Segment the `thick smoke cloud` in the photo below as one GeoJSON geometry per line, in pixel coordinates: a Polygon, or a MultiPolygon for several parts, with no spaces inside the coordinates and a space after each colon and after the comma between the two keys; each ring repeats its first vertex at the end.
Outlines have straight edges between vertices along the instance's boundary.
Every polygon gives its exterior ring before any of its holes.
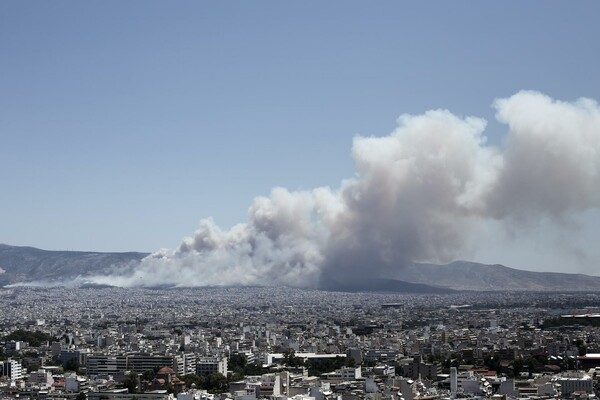
{"type": "Polygon", "coordinates": [[[553,218],[560,219],[570,214],[597,207],[600,203],[600,109],[595,101],[588,99],[581,99],[574,103],[558,102],[540,94],[532,92],[522,92],[510,98],[495,101],[498,120],[508,125],[509,132],[504,153],[504,165],[493,193],[494,197],[489,199],[489,205],[492,215],[497,218],[535,219],[545,214],[553,218]]]}
{"type": "Polygon", "coordinates": [[[386,274],[414,261],[448,261],[462,255],[474,226],[486,221],[503,222],[511,226],[526,222],[533,225],[542,220],[566,221],[572,215],[600,206],[600,109],[595,101],[584,98],[573,103],[559,102],[537,92],[520,92],[511,97],[494,102],[498,120],[509,127],[503,148],[488,146],[484,135],[486,120],[471,117],[461,118],[445,110],[434,110],[421,115],[402,115],[394,132],[384,137],[355,137],[352,150],[357,175],[341,183],[339,189],[319,188],[309,191],[289,191],[283,188],[275,188],[268,197],[257,197],[250,208],[247,222],[224,231],[210,219],[203,220],[193,237],[186,238],[177,249],[158,251],[127,271],[118,271],[112,276],[93,278],[95,282],[131,286],[177,285],[186,286],[253,284],[310,287],[327,286],[328,282],[350,282],[386,274]]]}

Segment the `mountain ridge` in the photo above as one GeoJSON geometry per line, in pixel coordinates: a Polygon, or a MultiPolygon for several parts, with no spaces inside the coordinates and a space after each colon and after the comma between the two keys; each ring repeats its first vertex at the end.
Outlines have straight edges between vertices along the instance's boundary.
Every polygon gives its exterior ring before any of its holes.
{"type": "Polygon", "coordinates": [[[457,290],[498,291],[506,290],[555,291],[600,291],[600,277],[576,273],[550,272],[541,272],[516,269],[500,264],[484,264],[467,261],[455,261],[444,265],[421,263],[413,263],[404,267],[391,277],[414,283],[432,284],[457,290]]]}
{"type": "MultiPolygon", "coordinates": [[[[455,261],[444,265],[425,263],[412,263],[402,267],[389,276],[379,277],[352,283],[330,280],[321,284],[319,289],[333,291],[373,291],[407,293],[451,293],[457,291],[600,291],[600,277],[582,274],[575,274],[556,272],[540,272],[521,270],[498,264],[490,265],[467,261],[455,261]]],[[[12,284],[32,282],[56,282],[89,276],[109,273],[115,268],[131,267],[150,254],[138,252],[53,251],[27,246],[13,246],[0,243],[0,287],[12,284]]]]}
{"type": "Polygon", "coordinates": [[[114,267],[122,267],[138,261],[147,256],[149,253],[129,252],[112,252],[72,251],[61,251],[45,250],[27,246],[13,246],[5,244],[0,244],[0,267],[4,272],[0,273],[0,286],[33,281],[54,281],[105,272],[114,267]]]}

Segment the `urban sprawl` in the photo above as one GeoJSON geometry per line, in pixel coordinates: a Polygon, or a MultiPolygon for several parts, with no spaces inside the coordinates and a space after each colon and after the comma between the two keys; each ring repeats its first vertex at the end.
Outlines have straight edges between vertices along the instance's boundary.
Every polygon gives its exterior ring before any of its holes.
{"type": "Polygon", "coordinates": [[[443,295],[342,293],[286,288],[243,287],[184,289],[124,289],[107,287],[69,288],[16,287],[0,289],[0,398],[70,399],[287,400],[347,400],[488,399],[505,400],[510,399],[595,398],[600,383],[600,293],[485,293],[465,292],[443,295]]]}

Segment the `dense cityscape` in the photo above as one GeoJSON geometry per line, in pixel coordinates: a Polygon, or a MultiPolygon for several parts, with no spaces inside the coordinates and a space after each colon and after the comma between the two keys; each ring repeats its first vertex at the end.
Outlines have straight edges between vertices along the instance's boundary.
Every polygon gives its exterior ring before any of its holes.
{"type": "Polygon", "coordinates": [[[257,398],[307,400],[342,399],[405,399],[488,398],[501,399],[594,398],[598,387],[596,368],[600,365],[600,295],[595,293],[467,292],[443,295],[414,295],[330,292],[289,288],[240,287],[184,289],[123,289],[107,287],[67,288],[16,287],[0,289],[0,389],[2,398],[103,399],[220,399],[253,400],[257,398]]]}

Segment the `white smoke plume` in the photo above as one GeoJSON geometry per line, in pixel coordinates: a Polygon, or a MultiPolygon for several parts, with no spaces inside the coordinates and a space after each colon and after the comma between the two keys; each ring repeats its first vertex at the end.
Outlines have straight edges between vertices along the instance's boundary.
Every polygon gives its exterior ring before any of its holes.
{"type": "Polygon", "coordinates": [[[177,249],[160,251],[148,257],[132,269],[107,276],[93,278],[93,282],[130,286],[278,285],[309,287],[326,286],[329,280],[349,282],[385,274],[413,261],[448,261],[461,255],[475,224],[487,221],[504,222],[508,225],[535,224],[543,219],[563,223],[571,216],[600,206],[600,108],[594,100],[581,99],[571,103],[556,101],[540,93],[524,91],[494,102],[498,120],[509,127],[503,148],[489,146],[484,135],[486,120],[472,117],[462,118],[444,110],[429,111],[422,115],[402,115],[394,132],[384,137],[355,137],[352,150],[357,175],[341,183],[339,189],[319,188],[308,191],[290,191],[283,188],[274,188],[269,197],[257,197],[249,209],[248,221],[224,231],[210,219],[203,220],[193,237],[186,238],[177,249]]]}

